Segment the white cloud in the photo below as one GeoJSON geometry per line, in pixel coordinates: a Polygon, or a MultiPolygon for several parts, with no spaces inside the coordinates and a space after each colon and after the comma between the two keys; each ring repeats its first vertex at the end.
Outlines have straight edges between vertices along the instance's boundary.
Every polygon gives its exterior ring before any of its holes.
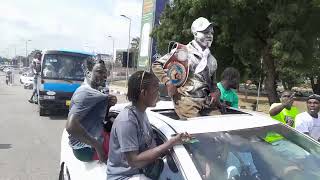
{"type": "Polygon", "coordinates": [[[76,0],[66,1],[62,0],[50,1],[31,0],[27,1],[17,0],[2,0],[0,8],[0,57],[5,49],[10,47],[10,56],[14,55],[12,50],[15,45],[18,55],[25,55],[25,40],[29,39],[33,40],[29,44],[29,49],[58,49],[62,48],[79,49],[89,49],[104,53],[107,52],[112,52],[112,42],[106,37],[109,35],[115,37],[116,48],[126,49],[128,42],[128,21],[119,15],[124,14],[132,19],[131,36],[139,36],[140,32],[142,0],[117,0],[102,2],[99,0],[86,1],[76,0]]]}

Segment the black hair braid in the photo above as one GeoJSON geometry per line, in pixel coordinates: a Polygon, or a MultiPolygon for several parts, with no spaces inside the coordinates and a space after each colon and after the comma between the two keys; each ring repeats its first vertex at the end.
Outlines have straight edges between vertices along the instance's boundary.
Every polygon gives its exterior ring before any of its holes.
{"type": "Polygon", "coordinates": [[[132,102],[133,103],[137,103],[142,89],[147,89],[150,84],[155,80],[155,78],[154,74],[150,73],[150,72],[138,71],[136,72],[130,76],[128,83],[128,89],[127,96],[128,100],[132,102]],[[142,77],[144,79],[141,81],[142,77]],[[144,73],[144,77],[143,75],[144,73]],[[141,82],[141,86],[140,84],[141,82]]]}
{"type": "Polygon", "coordinates": [[[223,80],[227,80],[229,81],[235,79],[240,79],[240,74],[238,70],[232,67],[227,67],[223,72],[221,76],[222,81],[223,80]]]}

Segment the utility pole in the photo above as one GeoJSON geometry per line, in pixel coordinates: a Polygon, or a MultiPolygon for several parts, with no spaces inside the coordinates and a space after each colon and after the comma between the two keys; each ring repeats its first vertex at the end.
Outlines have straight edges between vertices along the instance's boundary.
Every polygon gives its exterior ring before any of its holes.
{"type": "Polygon", "coordinates": [[[127,56],[127,61],[126,65],[127,63],[126,72],[126,86],[128,82],[129,70],[129,64],[130,48],[130,39],[131,23],[131,18],[130,18],[125,15],[120,15],[123,17],[129,20],[129,33],[128,37],[129,35],[128,39],[129,37],[128,41],[127,56]]]}
{"type": "Polygon", "coordinates": [[[115,50],[114,43],[115,41],[113,37],[109,35],[109,36],[107,37],[112,39],[112,47],[113,51],[112,49],[113,53],[112,55],[111,70],[111,81],[113,81],[113,73],[114,67],[113,66],[115,65],[113,65],[115,61],[115,57],[114,59],[115,55],[115,50]]]}
{"type": "Polygon", "coordinates": [[[29,65],[28,52],[28,42],[31,42],[31,40],[27,40],[25,41],[26,55],[25,56],[28,63],[29,65]]]}

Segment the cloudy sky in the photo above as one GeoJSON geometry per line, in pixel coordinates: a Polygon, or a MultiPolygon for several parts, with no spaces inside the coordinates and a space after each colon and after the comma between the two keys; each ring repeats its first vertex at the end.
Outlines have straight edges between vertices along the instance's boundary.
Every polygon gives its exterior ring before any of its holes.
{"type": "Polygon", "coordinates": [[[112,41],[106,36],[110,35],[115,38],[115,46],[118,50],[127,48],[128,40],[128,30],[129,24],[127,20],[119,15],[124,14],[132,19],[131,36],[140,36],[141,14],[143,0],[1,0],[0,7],[0,56],[14,56],[16,47],[16,55],[25,55],[26,50],[25,45],[26,40],[31,40],[28,44],[28,51],[35,49],[58,49],[65,48],[99,52],[100,53],[112,53],[112,41]]]}

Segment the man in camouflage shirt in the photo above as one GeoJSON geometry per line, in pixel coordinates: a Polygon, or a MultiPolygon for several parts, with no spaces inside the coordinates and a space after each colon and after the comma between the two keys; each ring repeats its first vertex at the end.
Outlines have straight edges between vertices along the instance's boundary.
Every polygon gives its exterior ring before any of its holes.
{"type": "Polygon", "coordinates": [[[186,46],[188,55],[189,75],[184,85],[178,88],[174,86],[167,75],[164,65],[172,54],[172,52],[155,61],[152,66],[153,71],[160,81],[166,85],[169,94],[172,98],[174,102],[176,112],[181,119],[185,119],[199,116],[201,115],[212,114],[215,106],[219,101],[219,92],[216,87],[215,74],[217,67],[217,62],[213,55],[211,54],[209,49],[213,40],[213,25],[206,19],[201,17],[192,22],[191,30],[194,36],[194,40],[187,45],[186,46]]]}

